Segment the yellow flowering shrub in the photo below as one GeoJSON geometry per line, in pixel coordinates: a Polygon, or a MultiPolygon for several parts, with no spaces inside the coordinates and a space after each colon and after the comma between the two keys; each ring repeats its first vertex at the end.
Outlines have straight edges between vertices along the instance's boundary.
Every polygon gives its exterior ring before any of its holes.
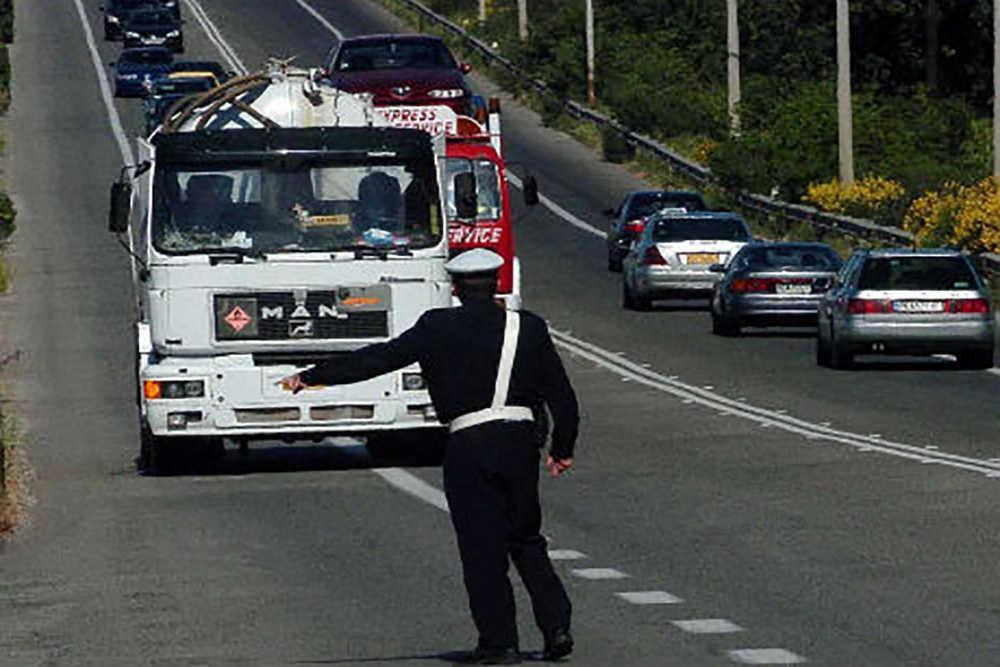
{"type": "Polygon", "coordinates": [[[901,184],[893,180],[878,176],[867,176],[845,187],[836,179],[826,182],[809,184],[804,200],[825,211],[857,217],[872,219],[883,224],[898,225],[898,218],[905,206],[906,192],[901,184]]]}
{"type": "Polygon", "coordinates": [[[955,245],[974,252],[1000,252],[1000,179],[990,177],[970,186],[948,183],[940,191],[931,191],[913,201],[904,217],[904,228],[916,234],[919,245],[955,245]]]}

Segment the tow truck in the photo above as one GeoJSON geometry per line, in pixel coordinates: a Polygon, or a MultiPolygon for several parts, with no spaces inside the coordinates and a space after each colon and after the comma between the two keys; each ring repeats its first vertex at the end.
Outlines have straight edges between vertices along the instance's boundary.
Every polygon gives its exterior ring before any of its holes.
{"type": "MultiPolygon", "coordinates": [[[[446,154],[445,136],[387,122],[366,94],[347,94],[320,82],[315,72],[272,60],[262,71],[236,79],[179,103],[148,138],[138,140],[139,164],[126,166],[112,187],[109,226],[130,253],[136,294],[135,345],[142,466],[152,472],[186,462],[190,457],[221,453],[227,440],[244,448],[256,440],[315,441],[334,435],[376,436],[397,432],[442,433],[418,366],[356,384],[319,388],[294,395],[279,388],[279,378],[366,344],[385,340],[411,327],[425,310],[452,304],[452,287],[443,266],[449,257],[441,182],[446,154]]],[[[478,227],[475,182],[469,174],[454,177],[456,216],[478,227]]]]}

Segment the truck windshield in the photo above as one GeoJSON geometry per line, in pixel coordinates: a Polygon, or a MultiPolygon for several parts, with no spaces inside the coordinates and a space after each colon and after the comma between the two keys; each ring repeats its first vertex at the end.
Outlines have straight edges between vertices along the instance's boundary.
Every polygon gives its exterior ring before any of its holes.
{"type": "Polygon", "coordinates": [[[477,188],[477,220],[498,220],[502,214],[499,175],[496,165],[492,162],[484,159],[474,160],[463,158],[447,158],[445,172],[447,217],[451,220],[457,216],[454,194],[454,179],[457,174],[472,172],[475,176],[477,188]]]}
{"type": "Polygon", "coordinates": [[[343,162],[287,159],[236,165],[159,165],[153,187],[153,243],[159,251],[170,254],[202,253],[217,250],[240,250],[257,253],[337,251],[363,247],[382,248],[405,247],[411,249],[433,247],[442,239],[436,180],[432,167],[420,168],[403,164],[347,164],[343,162]]]}

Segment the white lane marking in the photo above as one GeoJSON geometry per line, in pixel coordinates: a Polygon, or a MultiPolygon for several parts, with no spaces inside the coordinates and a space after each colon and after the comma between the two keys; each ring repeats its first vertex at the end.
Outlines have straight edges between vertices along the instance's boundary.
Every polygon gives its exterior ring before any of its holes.
{"type": "Polygon", "coordinates": [[[445,512],[450,512],[445,494],[438,489],[412,474],[400,468],[385,468],[373,470],[376,474],[392,485],[445,512]]]}
{"type": "Polygon", "coordinates": [[[571,570],[572,575],[583,579],[592,580],[615,580],[627,578],[627,574],[616,569],[610,568],[581,568],[571,570]]]}
{"type": "Polygon", "coordinates": [[[743,632],[744,628],[726,619],[691,619],[687,620],[675,620],[670,622],[685,632],[695,634],[722,634],[743,632]]]}
{"type": "Polygon", "coordinates": [[[988,369],[987,368],[987,372],[1000,376],[1000,368],[996,367],[988,369]]]}
{"type": "Polygon", "coordinates": [[[295,2],[318,21],[325,28],[335,36],[338,40],[343,41],[344,37],[343,33],[334,26],[313,7],[303,0],[295,0],[295,2]]]}
{"type": "Polygon", "coordinates": [[[97,48],[93,33],[89,24],[85,10],[80,0],[74,0],[75,5],[82,25],[86,42],[97,76],[102,98],[104,103],[114,137],[118,145],[123,161],[127,164],[135,164],[135,158],[118,114],[115,108],[110,84],[97,48]]]}
{"type": "Polygon", "coordinates": [[[197,0],[186,0],[189,8],[203,29],[207,37],[216,47],[232,69],[243,75],[247,74],[248,70],[233,48],[224,38],[218,28],[197,0]]]}
{"type": "Polygon", "coordinates": [[[815,424],[795,417],[728,398],[716,393],[676,380],[672,380],[660,373],[644,368],[640,364],[623,359],[610,351],[549,327],[556,345],[616,373],[630,378],[639,383],[679,398],[684,403],[694,403],[717,410],[721,408],[729,410],[733,416],[776,427],[801,436],[832,441],[915,461],[932,460],[943,465],[984,474],[1000,472],[1000,465],[989,461],[861,435],[815,424]]]}
{"type": "Polygon", "coordinates": [[[772,648],[764,649],[742,649],[729,651],[728,655],[733,661],[741,664],[760,665],[779,665],[798,664],[807,663],[806,659],[791,652],[784,649],[772,648]]]}
{"type": "MultiPolygon", "coordinates": [[[[577,217],[544,195],[539,193],[539,202],[558,217],[571,225],[595,236],[606,239],[607,233],[593,226],[577,217]]],[[[519,189],[523,189],[523,184],[520,178],[509,170],[507,173],[509,183],[519,189]]]]}
{"type": "Polygon", "coordinates": [[[624,592],[615,593],[617,596],[633,604],[640,605],[679,604],[684,600],[665,591],[660,591],[646,591],[624,592]]]}
{"type": "Polygon", "coordinates": [[[587,559],[586,555],[578,551],[570,549],[556,549],[548,551],[549,560],[576,560],[587,559]]]}

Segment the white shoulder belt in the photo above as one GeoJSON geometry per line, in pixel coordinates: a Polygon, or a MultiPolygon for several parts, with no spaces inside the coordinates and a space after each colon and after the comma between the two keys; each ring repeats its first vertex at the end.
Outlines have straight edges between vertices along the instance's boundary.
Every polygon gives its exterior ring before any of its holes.
{"type": "Polygon", "coordinates": [[[492,403],[490,407],[460,416],[450,422],[449,429],[451,433],[474,426],[493,421],[533,421],[534,417],[530,408],[519,406],[507,406],[506,404],[519,334],[520,323],[519,312],[507,310],[506,315],[503,341],[492,403]]]}

